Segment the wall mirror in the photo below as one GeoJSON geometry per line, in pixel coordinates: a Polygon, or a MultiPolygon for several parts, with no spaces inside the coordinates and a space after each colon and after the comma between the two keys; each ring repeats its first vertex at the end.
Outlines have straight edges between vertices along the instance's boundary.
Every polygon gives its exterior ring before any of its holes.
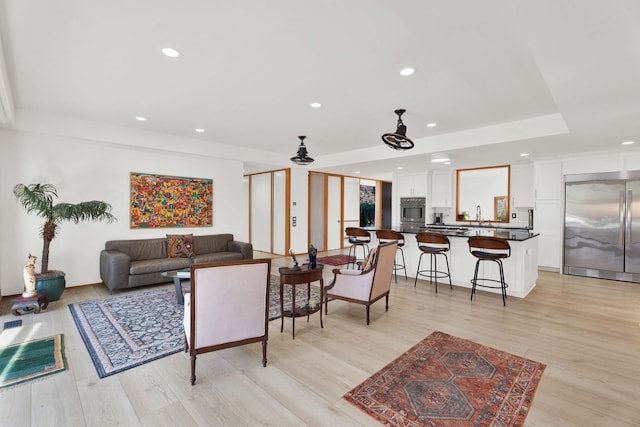
{"type": "Polygon", "coordinates": [[[510,165],[488,167],[464,169],[458,169],[456,173],[457,221],[487,221],[509,223],[510,177],[510,165]]]}

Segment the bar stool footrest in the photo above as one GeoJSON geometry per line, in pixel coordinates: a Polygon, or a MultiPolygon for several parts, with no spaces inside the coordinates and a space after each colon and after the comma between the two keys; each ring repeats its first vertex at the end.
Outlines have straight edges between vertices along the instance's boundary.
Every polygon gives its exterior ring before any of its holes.
{"type": "Polygon", "coordinates": [[[436,279],[442,279],[450,277],[450,276],[451,275],[446,272],[442,271],[437,271],[425,270],[421,270],[417,272],[418,277],[419,276],[423,276],[428,278],[431,280],[436,279]]]}
{"type": "Polygon", "coordinates": [[[510,286],[506,283],[505,282],[503,287],[501,282],[500,280],[485,278],[479,278],[477,279],[471,279],[470,282],[471,284],[477,286],[475,287],[480,287],[496,289],[508,288],[510,286]],[[477,283],[481,281],[486,282],[494,282],[500,284],[497,286],[492,286],[492,285],[477,283]]]}

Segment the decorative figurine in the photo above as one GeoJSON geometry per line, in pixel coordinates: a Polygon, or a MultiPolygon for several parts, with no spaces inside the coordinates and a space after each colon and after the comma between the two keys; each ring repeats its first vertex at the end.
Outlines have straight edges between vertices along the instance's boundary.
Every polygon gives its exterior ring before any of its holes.
{"type": "Polygon", "coordinates": [[[309,268],[314,268],[316,267],[317,249],[311,244],[308,251],[309,259],[309,268]]]}
{"type": "Polygon", "coordinates": [[[292,268],[292,269],[297,270],[301,269],[300,268],[297,261],[295,255],[295,253],[292,248],[291,250],[290,248],[289,252],[291,256],[293,261],[294,261],[294,265],[292,268]]]}
{"type": "Polygon", "coordinates": [[[29,254],[27,263],[24,267],[23,271],[25,290],[22,294],[22,298],[29,298],[37,296],[36,286],[35,267],[37,257],[29,254]]]}

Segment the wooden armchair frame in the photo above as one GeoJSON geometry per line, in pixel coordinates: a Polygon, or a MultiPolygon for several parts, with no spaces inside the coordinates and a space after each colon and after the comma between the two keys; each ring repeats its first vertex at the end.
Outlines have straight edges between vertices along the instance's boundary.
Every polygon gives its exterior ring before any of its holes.
{"type": "Polygon", "coordinates": [[[371,267],[363,271],[344,269],[333,269],[334,277],[330,284],[325,287],[325,314],[328,314],[328,299],[337,299],[365,305],[366,309],[366,324],[370,325],[370,305],[385,297],[385,311],[388,311],[390,285],[394,269],[395,255],[397,247],[396,241],[379,245],[376,249],[375,259],[371,267]]]}
{"type": "Polygon", "coordinates": [[[207,264],[192,264],[191,269],[191,292],[185,295],[185,312],[184,316],[185,334],[185,352],[189,352],[191,360],[191,385],[195,384],[195,371],[197,354],[258,342],[262,342],[262,365],[267,366],[267,350],[269,311],[269,296],[271,259],[256,259],[207,264]]]}

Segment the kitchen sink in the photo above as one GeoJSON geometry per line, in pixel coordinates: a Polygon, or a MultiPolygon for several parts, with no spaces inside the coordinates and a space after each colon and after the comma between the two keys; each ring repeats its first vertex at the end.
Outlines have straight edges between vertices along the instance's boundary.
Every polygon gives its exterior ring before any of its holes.
{"type": "Polygon", "coordinates": [[[450,230],[466,230],[469,228],[467,227],[456,226],[438,225],[428,225],[420,228],[424,228],[433,229],[450,230]]]}

